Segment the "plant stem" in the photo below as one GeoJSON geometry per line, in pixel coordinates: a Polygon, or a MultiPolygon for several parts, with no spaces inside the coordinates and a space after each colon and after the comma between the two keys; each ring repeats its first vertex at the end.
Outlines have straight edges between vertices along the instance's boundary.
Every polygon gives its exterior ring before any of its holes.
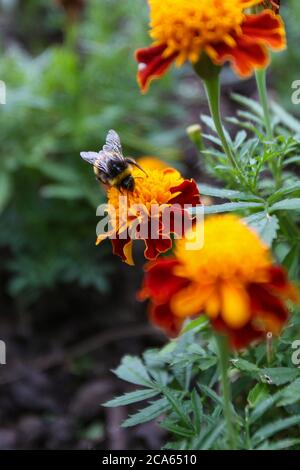
{"type": "Polygon", "coordinates": [[[220,111],[220,82],[219,75],[204,80],[204,83],[209,105],[210,110],[212,118],[214,122],[217,132],[222,144],[225,153],[229,161],[234,169],[236,170],[242,181],[245,180],[243,173],[228,142],[223,128],[220,111]]]}
{"type": "Polygon", "coordinates": [[[221,376],[221,380],[223,397],[223,408],[227,429],[228,442],[231,450],[236,450],[236,438],[233,419],[232,412],[232,408],[231,389],[228,375],[229,365],[229,350],[227,337],[220,335],[216,335],[217,342],[219,355],[219,364],[221,376]]]}
{"type": "Polygon", "coordinates": [[[256,71],[256,79],[259,96],[260,102],[263,109],[265,128],[266,128],[267,138],[271,140],[273,139],[273,132],[271,123],[270,112],[268,102],[268,98],[266,82],[266,69],[260,69],[256,71]]]}

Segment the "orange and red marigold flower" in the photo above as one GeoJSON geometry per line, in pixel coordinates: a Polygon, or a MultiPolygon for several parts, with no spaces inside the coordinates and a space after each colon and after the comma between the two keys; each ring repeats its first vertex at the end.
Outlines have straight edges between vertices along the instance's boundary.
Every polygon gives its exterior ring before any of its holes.
{"type": "Polygon", "coordinates": [[[205,313],[215,329],[228,335],[232,347],[238,349],[246,346],[251,342],[265,336],[267,332],[279,334],[288,317],[288,311],[285,304],[286,300],[296,301],[298,295],[296,289],[288,280],[283,268],[274,264],[268,247],[259,239],[258,235],[235,215],[219,215],[206,219],[204,227],[204,245],[202,249],[187,251],[185,239],[176,241],[175,256],[163,258],[148,264],[142,289],[139,294],[139,300],[151,299],[150,316],[153,322],[172,337],[178,334],[185,320],[205,313]]]}
{"type": "Polygon", "coordinates": [[[115,187],[111,187],[107,193],[108,199],[107,210],[109,217],[109,230],[98,236],[97,244],[109,237],[113,246],[113,252],[121,257],[123,261],[130,265],[134,264],[132,254],[132,243],[135,238],[144,240],[145,246],[144,254],[146,259],[155,260],[159,254],[167,252],[172,246],[172,238],[174,234],[180,236],[184,235],[184,230],[192,225],[192,218],[189,213],[189,209],[200,204],[200,197],[198,188],[194,180],[184,179],[177,170],[159,165],[157,160],[150,159],[148,165],[144,159],[143,166],[147,173],[147,177],[137,168],[133,169],[132,174],[135,180],[135,188],[133,192],[120,193],[115,187]]]}
{"type": "Polygon", "coordinates": [[[268,8],[256,14],[247,13],[247,8],[262,4],[262,0],[148,0],[150,7],[150,34],[153,40],[153,46],[137,50],[136,57],[139,65],[138,79],[141,89],[145,92],[153,79],[161,77],[174,61],[179,67],[188,59],[193,65],[198,62],[202,54],[206,54],[213,63],[220,66],[229,61],[237,74],[241,77],[247,77],[251,75],[254,69],[266,67],[269,61],[268,47],[274,50],[283,50],[286,44],[284,24],[279,15],[268,8]]]}

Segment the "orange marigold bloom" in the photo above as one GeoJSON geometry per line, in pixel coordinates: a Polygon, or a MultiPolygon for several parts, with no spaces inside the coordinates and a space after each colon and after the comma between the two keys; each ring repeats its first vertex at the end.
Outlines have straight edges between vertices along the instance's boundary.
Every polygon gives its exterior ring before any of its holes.
{"type": "Polygon", "coordinates": [[[133,265],[132,251],[133,231],[139,234],[139,238],[144,240],[146,247],[143,255],[149,260],[155,260],[159,254],[167,252],[172,246],[171,234],[183,235],[184,227],[191,226],[192,219],[187,208],[197,206],[200,202],[200,196],[196,183],[192,180],[184,179],[177,170],[172,168],[152,169],[146,166],[147,177],[137,168],[133,169],[132,174],[135,180],[135,191],[123,194],[114,186],[107,191],[108,201],[107,211],[110,219],[110,230],[105,234],[98,236],[97,245],[107,237],[111,238],[114,254],[118,255],[128,264],[133,265]],[[178,228],[183,232],[178,234],[178,228]]]}
{"type": "Polygon", "coordinates": [[[166,169],[168,166],[165,162],[156,157],[152,156],[143,156],[138,159],[139,164],[145,171],[150,170],[157,169],[159,170],[166,169]]]}
{"type": "Polygon", "coordinates": [[[146,268],[146,273],[143,287],[139,294],[141,300],[150,298],[151,304],[150,315],[154,323],[165,330],[168,335],[173,336],[177,335],[185,319],[204,313],[209,317],[214,328],[228,335],[232,346],[237,349],[248,345],[251,341],[261,338],[268,332],[279,334],[288,317],[288,311],[285,305],[285,300],[297,301],[297,291],[289,281],[282,267],[274,265],[269,249],[260,239],[257,234],[235,215],[219,215],[206,219],[204,227],[204,245],[202,249],[187,251],[185,239],[177,240],[174,257],[168,257],[149,264],[146,268]]]}
{"type": "Polygon", "coordinates": [[[149,84],[153,79],[161,77],[174,61],[178,67],[188,60],[195,65],[204,52],[213,63],[220,66],[229,61],[237,74],[241,77],[249,77],[255,68],[265,68],[269,61],[268,48],[281,51],[286,46],[284,22],[271,9],[267,9],[257,14],[249,14],[245,12],[247,8],[261,4],[262,0],[163,0],[148,0],[150,7],[150,34],[153,40],[153,46],[137,50],[136,57],[139,65],[138,81],[143,92],[147,91],[149,84]]]}

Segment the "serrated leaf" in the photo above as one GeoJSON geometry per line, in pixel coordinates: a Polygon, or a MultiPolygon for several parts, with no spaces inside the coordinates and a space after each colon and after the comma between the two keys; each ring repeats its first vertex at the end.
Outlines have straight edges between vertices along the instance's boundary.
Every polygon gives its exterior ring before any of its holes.
{"type": "Polygon", "coordinates": [[[277,433],[286,429],[300,424],[300,415],[295,415],[297,416],[293,416],[286,418],[282,418],[273,422],[269,423],[258,430],[254,435],[252,440],[255,446],[259,444],[266,439],[270,438],[277,433]]]}
{"type": "Polygon", "coordinates": [[[250,98],[248,98],[243,95],[232,93],[231,96],[235,101],[249,109],[257,116],[261,117],[263,116],[263,112],[262,108],[258,102],[250,98]]]}
{"type": "Polygon", "coordinates": [[[173,410],[177,415],[180,420],[189,428],[192,428],[192,424],[189,418],[185,413],[185,411],[183,407],[183,394],[179,394],[178,392],[174,392],[173,390],[165,388],[162,392],[170,404],[173,410]]]}
{"type": "Polygon", "coordinates": [[[137,414],[132,415],[122,423],[122,427],[129,427],[144,423],[150,421],[151,421],[166,412],[171,408],[170,404],[165,397],[156,401],[150,405],[136,413],[137,414]]]}
{"type": "Polygon", "coordinates": [[[254,195],[238,191],[221,188],[216,188],[212,186],[204,184],[200,184],[199,187],[200,194],[226,199],[236,200],[253,201],[262,202],[262,200],[258,197],[254,195]]]}
{"type": "Polygon", "coordinates": [[[270,207],[269,210],[271,212],[283,210],[287,210],[289,211],[296,210],[300,211],[300,198],[290,198],[292,199],[287,199],[277,202],[270,207]]]}
{"type": "Polygon", "coordinates": [[[218,205],[206,206],[205,205],[204,210],[205,214],[210,214],[221,213],[237,211],[248,209],[259,209],[263,208],[263,204],[262,203],[250,202],[235,202],[231,203],[226,203],[218,205]]]}
{"type": "Polygon", "coordinates": [[[195,435],[194,434],[193,430],[185,428],[186,427],[181,426],[174,422],[167,420],[165,420],[160,423],[160,427],[170,432],[182,437],[189,438],[193,437],[195,435]]]}
{"type": "Polygon", "coordinates": [[[116,369],[113,372],[121,379],[134,384],[148,387],[152,386],[152,382],[148,373],[142,361],[138,357],[132,356],[125,356],[122,360],[121,365],[116,369]]]}
{"type": "Polygon", "coordinates": [[[200,390],[208,397],[218,404],[222,406],[223,404],[223,402],[220,396],[217,395],[216,392],[207,386],[198,382],[197,385],[200,390]]]}
{"type": "Polygon", "coordinates": [[[142,390],[138,390],[133,392],[126,393],[123,395],[110,400],[103,404],[103,406],[108,407],[114,407],[123,406],[142,401],[153,397],[159,394],[159,391],[151,389],[146,389],[142,390]]]}
{"type": "Polygon", "coordinates": [[[248,217],[244,219],[246,223],[256,231],[262,240],[264,240],[267,245],[271,246],[276,237],[279,227],[279,223],[278,219],[275,215],[271,216],[265,212],[259,212],[248,217]]]}
{"type": "Polygon", "coordinates": [[[300,122],[293,116],[284,109],[281,106],[274,102],[271,102],[271,107],[273,111],[278,117],[281,123],[285,125],[286,127],[295,132],[300,133],[300,122]]]}
{"type": "Polygon", "coordinates": [[[300,378],[298,378],[288,386],[281,390],[281,398],[277,404],[277,406],[285,406],[298,402],[300,402],[300,378]]]}
{"type": "Polygon", "coordinates": [[[261,370],[259,374],[262,381],[279,386],[292,381],[297,377],[299,376],[299,370],[296,368],[280,367],[276,367],[278,368],[266,368],[261,370]]]}
{"type": "Polygon", "coordinates": [[[234,367],[241,371],[250,373],[254,374],[258,374],[258,373],[260,370],[256,365],[244,359],[240,358],[238,359],[232,359],[231,362],[234,367]]]}

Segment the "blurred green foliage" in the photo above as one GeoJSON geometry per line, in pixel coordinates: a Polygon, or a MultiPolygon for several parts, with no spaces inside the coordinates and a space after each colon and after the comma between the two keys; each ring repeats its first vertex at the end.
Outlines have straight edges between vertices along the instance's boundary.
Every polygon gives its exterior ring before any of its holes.
{"type": "Polygon", "coordinates": [[[300,4],[299,0],[281,0],[281,13],[286,24],[287,39],[288,47],[283,53],[273,55],[272,69],[274,72],[274,77],[272,85],[276,88],[280,95],[280,100],[283,105],[295,114],[300,115],[300,106],[293,105],[291,100],[292,90],[291,86],[294,80],[300,80],[300,56],[298,46],[300,42],[300,31],[299,27],[300,17],[300,4]]]}
{"type": "MultiPolygon", "coordinates": [[[[58,282],[76,282],[84,286],[93,286],[101,291],[109,289],[109,273],[121,262],[111,256],[111,249],[94,247],[95,215],[96,207],[104,198],[95,181],[91,169],[80,160],[79,152],[83,150],[96,150],[101,147],[108,128],[115,128],[120,133],[126,154],[135,156],[152,154],[173,162],[180,157],[178,144],[185,133],[183,124],[192,123],[185,115],[183,98],[193,107],[195,88],[189,81],[176,83],[173,76],[186,73],[179,70],[169,74],[145,96],[141,95],[136,82],[135,49],[148,44],[147,23],[148,19],[147,6],[145,0],[88,0],[84,14],[77,27],[70,27],[63,11],[54,1],[44,0],[1,0],[0,77],[7,84],[7,104],[0,107],[0,136],[1,148],[0,171],[0,225],[1,267],[10,273],[9,289],[11,294],[29,300],[35,299],[43,289],[51,288],[58,282]]],[[[289,105],[291,93],[290,83],[297,78],[300,58],[298,53],[300,8],[298,0],[289,0],[281,9],[287,23],[289,49],[282,54],[274,56],[274,85],[289,105]]]]}
{"type": "Polygon", "coordinates": [[[93,286],[103,292],[109,288],[109,272],[121,261],[113,259],[108,249],[95,247],[96,207],[105,199],[93,176],[92,169],[80,159],[79,152],[83,150],[99,150],[108,130],[113,127],[120,133],[126,154],[135,156],[152,154],[168,159],[175,159],[179,156],[173,145],[184,132],[179,126],[184,113],[171,95],[172,77],[168,77],[146,97],[141,95],[135,80],[136,68],[134,49],[147,43],[147,14],[146,3],[139,0],[120,2],[116,0],[89,0],[82,20],[76,25],[69,25],[63,12],[54,2],[44,1],[2,1],[2,31],[0,55],[0,77],[7,84],[7,104],[0,109],[0,138],[1,146],[0,175],[0,245],[3,249],[1,267],[11,272],[9,287],[11,294],[27,300],[34,300],[43,289],[51,288],[58,282],[77,282],[83,286],[93,286]]]}

